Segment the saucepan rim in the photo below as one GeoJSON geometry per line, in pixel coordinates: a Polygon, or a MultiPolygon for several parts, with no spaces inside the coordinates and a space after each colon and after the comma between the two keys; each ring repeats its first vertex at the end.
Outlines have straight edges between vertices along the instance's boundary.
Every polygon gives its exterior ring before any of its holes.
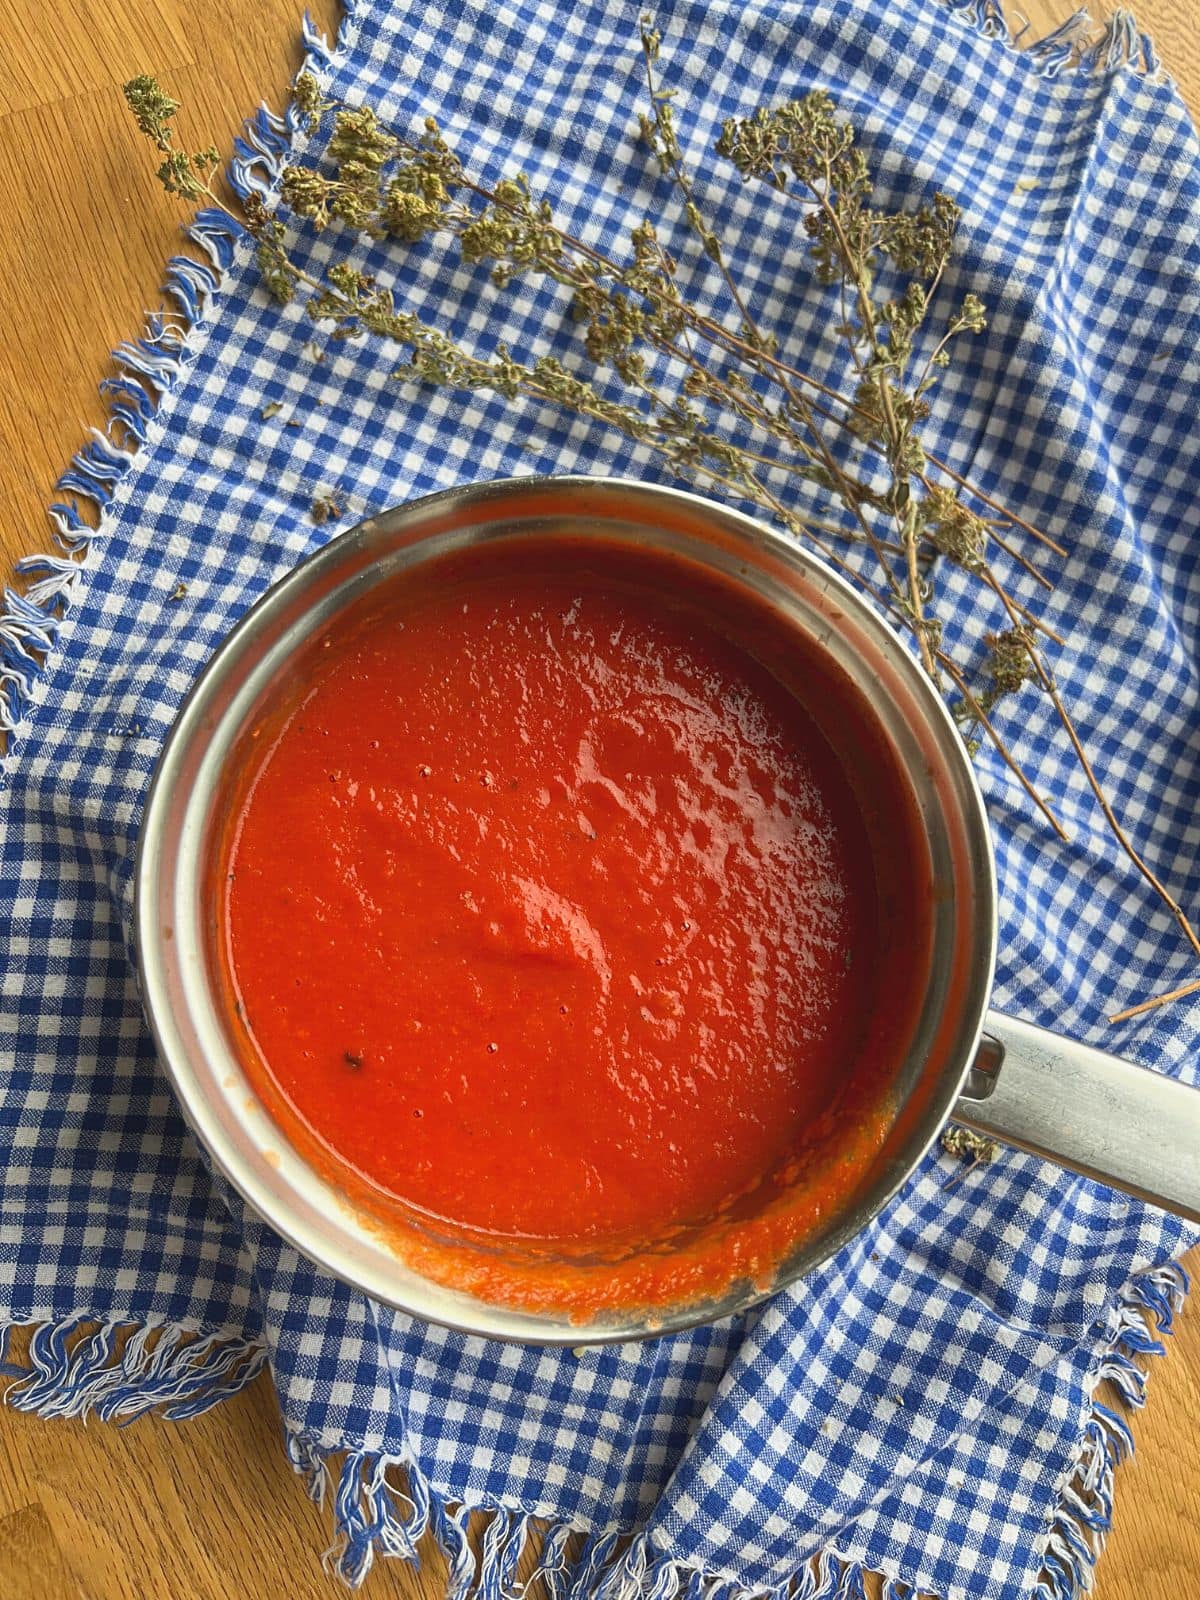
{"type": "Polygon", "coordinates": [[[185,1118],[218,1169],[254,1211],[304,1256],[374,1299],[465,1333],[549,1346],[612,1343],[678,1331],[744,1310],[817,1267],[862,1230],[900,1189],[941,1132],[976,1056],[992,984],[996,947],[995,865],[984,803],[962,741],[941,696],[892,626],[828,563],[762,522],[714,500],[676,488],[612,477],[571,475],[499,479],[440,491],[368,518],[312,554],[267,591],[224,638],[182,702],[160,755],[146,801],[134,865],[134,941],[146,1015],[185,1118]],[[800,1247],[767,1287],[741,1284],[720,1300],[657,1315],[586,1324],[500,1307],[434,1283],[392,1257],[393,1271],[377,1238],[378,1257],[335,1189],[306,1165],[260,1105],[257,1116],[233,1053],[220,1058],[197,1010],[196,945],[175,924],[182,873],[186,922],[197,895],[201,848],[197,832],[205,794],[204,762],[233,700],[221,711],[218,697],[241,668],[253,674],[255,641],[294,612],[302,640],[317,627],[305,609],[305,596],[339,595],[336,573],[359,555],[362,573],[409,527],[414,548],[429,538],[428,525],[460,517],[459,527],[483,526],[517,502],[549,518],[570,514],[622,523],[671,515],[735,549],[755,550],[830,601],[830,612],[868,641],[894,679],[892,688],[875,686],[885,705],[898,684],[921,722],[926,770],[909,778],[950,798],[958,813],[944,824],[957,833],[971,903],[953,908],[971,943],[947,1057],[894,1171],[875,1185],[865,1206],[822,1231],[814,1249],[800,1247]],[[278,1150],[267,1166],[262,1143],[268,1132],[285,1147],[287,1171],[280,1175],[278,1150]],[[553,509],[556,501],[578,500],[584,510],[553,509]]]}

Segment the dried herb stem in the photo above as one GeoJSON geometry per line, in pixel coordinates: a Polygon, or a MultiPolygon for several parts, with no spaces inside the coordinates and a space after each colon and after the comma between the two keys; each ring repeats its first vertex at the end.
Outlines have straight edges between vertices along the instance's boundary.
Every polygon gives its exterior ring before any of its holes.
{"type": "MultiPolygon", "coordinates": [[[[1049,592],[1053,592],[1054,585],[1023,553],[1017,550],[1003,537],[994,523],[989,521],[988,526],[989,530],[988,537],[1014,561],[1024,569],[1035,581],[1049,592]]],[[[1060,644],[1065,642],[1059,639],[1060,644]]]]}
{"type": "Polygon", "coordinates": [[[1117,1024],[1127,1021],[1163,1006],[1191,996],[1200,992],[1200,979],[1190,982],[1169,992],[1150,998],[1111,1015],[1108,1019],[1110,1023],[1117,1024]]]}
{"type": "Polygon", "coordinates": [[[1085,778],[1106,819],[1110,830],[1128,859],[1168,909],[1193,951],[1200,957],[1200,935],[1178,903],[1131,842],[1099,781],[1076,728],[1052,676],[1026,629],[1022,628],[1011,599],[989,573],[983,578],[997,595],[1021,638],[1030,664],[1039,683],[1049,699],[1070,742],[1085,778]]]}
{"type": "MultiPolygon", "coordinates": [[[[760,374],[764,369],[755,356],[770,349],[770,342],[764,335],[728,267],[724,248],[712,228],[703,220],[678,142],[668,95],[657,87],[654,70],[661,40],[647,17],[643,17],[641,32],[642,51],[651,113],[642,123],[643,137],[681,196],[685,216],[707,259],[714,263],[740,317],[748,364],[760,374]]],[[[806,448],[802,440],[795,440],[810,461],[816,456],[833,481],[885,574],[892,589],[899,593],[884,554],[884,547],[864,513],[859,490],[830,451],[806,405],[786,379],[781,380],[790,405],[811,438],[812,444],[806,448]]],[[[784,515],[781,503],[756,482],[756,498],[784,515]]],[[[921,631],[917,632],[927,670],[936,675],[936,669],[921,631]]],[[[699,371],[706,371],[689,350],[689,364],[699,371]]],[[[771,422],[764,408],[754,407],[760,421],[771,422]]],[[[787,512],[784,518],[790,526],[797,520],[787,512]]],[[[805,529],[811,533],[812,522],[802,519],[805,529]]]]}
{"type": "Polygon", "coordinates": [[[974,719],[983,727],[993,745],[1022,787],[1057,835],[1064,842],[1069,842],[1069,836],[1059,820],[1045,800],[1037,791],[992,723],[979,698],[953,660],[943,652],[939,652],[939,662],[961,694],[974,719]]]}
{"type": "Polygon", "coordinates": [[[643,134],[682,196],[685,216],[707,257],[716,265],[731,298],[741,317],[743,329],[750,331],[755,346],[762,347],[762,338],[738,285],[727,266],[724,249],[712,228],[706,223],[696,202],[692,183],[683,162],[675,131],[668,98],[656,85],[654,65],[659,53],[660,37],[647,16],[643,16],[641,30],[643,61],[654,129],[652,138],[648,126],[643,127],[643,134]]]}
{"type": "Polygon", "coordinates": [[[1058,646],[1066,648],[1066,640],[1056,630],[1021,603],[1010,596],[1013,606],[1028,626],[1041,633],[1058,646]]]}

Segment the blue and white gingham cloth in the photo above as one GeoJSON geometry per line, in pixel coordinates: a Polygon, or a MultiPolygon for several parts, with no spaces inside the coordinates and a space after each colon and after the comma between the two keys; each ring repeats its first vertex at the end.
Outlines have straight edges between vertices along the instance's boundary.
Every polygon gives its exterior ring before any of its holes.
{"type": "MultiPolygon", "coordinates": [[[[709,1579],[724,1597],[858,1595],[863,1570],[944,1598],[1074,1594],[1106,1525],[1123,1425],[1096,1391],[1105,1376],[1137,1399],[1136,1355],[1182,1292],[1173,1261],[1196,1235],[1158,1212],[1015,1152],[967,1172],[936,1151],[885,1213],[830,1264],[750,1316],[656,1342],[570,1354],[466,1339],[367,1302],[296,1256],[214,1179],[179,1117],[144,1026],[129,957],[130,874],[139,815],[157,752],[188,685],[228,629],[266,587],[337,530],[312,526],[313,496],[337,490],[351,521],[424,492],[487,476],[561,470],[658,475],[657,464],[598,426],[528,406],[397,386],[387,348],[330,346],[318,362],[301,308],[277,309],[257,287],[247,251],[205,215],[196,228],[215,265],[175,264],[171,287],[187,324],[161,318],[121,361],[151,389],[110,382],[117,436],[90,446],[66,478],[58,530],[85,566],[56,557],[35,564],[27,598],[7,597],[0,629],[0,688],[14,734],[0,820],[0,1322],[40,1325],[20,1403],[44,1411],[126,1415],[152,1403],[186,1414],[247,1379],[266,1352],[282,1400],[292,1461],[318,1484],[334,1451],[343,1573],[360,1577],[375,1547],[403,1556],[426,1525],[451,1555],[456,1594],[478,1570],[490,1595],[507,1596],[529,1513],[554,1524],[546,1561],[555,1595],[670,1598],[709,1579]],[[462,1506],[496,1510],[478,1569],[464,1544],[462,1506]],[[88,493],[106,502],[95,537],[69,502],[88,493]],[[593,1536],[568,1564],[567,1529],[593,1536]],[[166,1331],[119,1342],[122,1324],[166,1331]],[[385,1466],[408,1466],[407,1499],[385,1466]]],[[[1054,658],[1061,686],[1132,835],[1184,904],[1200,908],[1197,503],[1200,469],[1200,149],[1179,99],[1125,16],[1082,65],[1071,63],[1071,30],[1027,56],[1014,52],[990,0],[952,10],[935,0],[663,0],[656,8],[686,151],[754,304],[810,367],[841,381],[829,294],[813,287],[788,203],[738,183],[710,154],[720,119],[823,84],[854,120],[889,202],[946,189],[963,203],[962,241],[940,303],[975,289],[990,306],[990,332],[960,349],[928,429],[936,451],[1053,533],[1069,556],[1033,553],[1057,584],[1048,597],[1016,566],[1007,580],[1071,640],[1054,658]]],[[[429,112],[484,171],[525,169],[576,232],[615,244],[641,216],[674,213],[633,132],[642,84],[632,0],[480,0],[359,0],[334,51],[309,38],[328,91],[410,130],[429,112]]],[[[1114,1031],[1102,1019],[1118,1006],[1185,981],[1194,971],[1177,930],[1113,843],[1045,703],[1030,691],[998,719],[1073,837],[1057,842],[989,749],[977,761],[996,834],[1003,905],[997,1003],[1014,1012],[1194,1080],[1200,1005],[1185,1002],[1114,1031]]],[[[539,284],[499,293],[436,245],[380,252],[372,265],[413,303],[469,340],[581,358],[560,300],[539,284]]],[[[243,186],[268,184],[291,132],[260,116],[236,166],[243,186]]],[[[663,223],[692,291],[722,302],[694,251],[663,223]]],[[[329,235],[296,243],[318,265],[334,246],[329,235]]]]}

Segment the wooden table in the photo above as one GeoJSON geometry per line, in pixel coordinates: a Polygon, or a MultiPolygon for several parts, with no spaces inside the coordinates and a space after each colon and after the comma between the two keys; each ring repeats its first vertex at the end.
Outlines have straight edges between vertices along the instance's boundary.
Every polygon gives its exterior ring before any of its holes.
{"type": "MultiPolygon", "coordinates": [[[[120,101],[119,84],[137,71],[155,70],[188,110],[181,124],[203,144],[213,132],[230,132],[261,96],[277,101],[298,58],[297,0],[47,0],[0,0],[0,114],[6,160],[0,168],[0,274],[5,312],[0,327],[0,567],[49,543],[44,509],[55,477],[103,412],[95,387],[115,343],[139,330],[145,307],[157,305],[163,262],[178,247],[179,213],[149,179],[147,160],[120,101]]],[[[36,1419],[0,1409],[0,1595],[5,1600],[226,1600],[309,1599],[335,1594],[317,1559],[329,1536],[326,1517],[309,1504],[284,1461],[272,1388],[264,1380],[202,1419],[177,1426],[149,1418],[125,1429],[36,1419]]],[[[1117,1522],[1100,1574],[1100,1600],[1176,1600],[1200,1577],[1200,1316],[1186,1314],[1169,1359],[1154,1364],[1151,1408],[1133,1421],[1139,1455],[1119,1473],[1117,1522]]],[[[1189,0],[1147,0],[1139,16],[1199,114],[1200,56],[1189,0]]],[[[420,1577],[397,1563],[379,1563],[363,1591],[366,1596],[440,1597],[444,1570],[435,1550],[420,1577]]],[[[1073,9],[1072,0],[1023,0],[1035,38],[1073,9]]],[[[331,23],[335,0],[308,0],[323,25],[331,23]]]]}

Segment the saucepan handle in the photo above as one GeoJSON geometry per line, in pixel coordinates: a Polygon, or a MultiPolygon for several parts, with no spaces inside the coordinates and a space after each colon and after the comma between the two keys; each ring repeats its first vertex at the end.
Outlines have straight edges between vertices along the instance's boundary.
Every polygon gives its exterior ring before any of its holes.
{"type": "Polygon", "coordinates": [[[996,1012],[989,1012],[977,1060],[952,1114],[954,1120],[988,1136],[1029,1151],[1193,1221],[1200,1222],[1200,1092],[1133,1063],[996,1012]]]}

